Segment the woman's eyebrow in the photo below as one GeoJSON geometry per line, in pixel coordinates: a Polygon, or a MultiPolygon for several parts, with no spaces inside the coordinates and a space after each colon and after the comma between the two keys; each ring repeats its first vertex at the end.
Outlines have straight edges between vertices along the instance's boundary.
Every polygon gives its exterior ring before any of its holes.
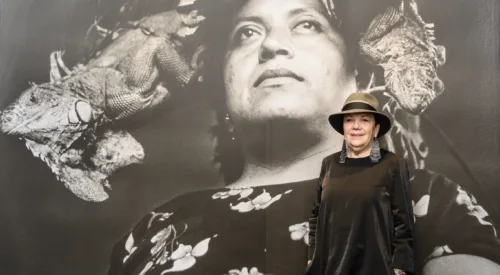
{"type": "Polygon", "coordinates": [[[320,9],[316,7],[309,7],[307,8],[297,8],[292,10],[287,14],[290,16],[295,16],[306,13],[311,13],[320,15],[325,16],[325,13],[320,9]]]}
{"type": "Polygon", "coordinates": [[[236,17],[234,21],[233,20],[233,25],[240,24],[238,23],[245,22],[252,22],[260,24],[262,24],[264,23],[262,17],[254,15],[250,15],[252,16],[240,16],[236,17]]]}

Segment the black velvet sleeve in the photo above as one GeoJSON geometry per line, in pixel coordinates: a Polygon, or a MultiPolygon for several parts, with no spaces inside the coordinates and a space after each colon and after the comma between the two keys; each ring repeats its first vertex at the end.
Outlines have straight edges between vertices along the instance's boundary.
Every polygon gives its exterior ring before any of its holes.
{"type": "Polygon", "coordinates": [[[320,205],[321,201],[322,187],[322,183],[326,172],[327,160],[325,157],[322,162],[320,174],[317,184],[316,191],[316,195],[314,200],[312,209],[311,214],[309,220],[309,240],[308,259],[311,260],[313,256],[315,248],[316,238],[316,231],[318,215],[320,205]]]}
{"type": "Polygon", "coordinates": [[[410,184],[408,167],[406,161],[401,159],[398,162],[397,168],[393,182],[393,188],[391,200],[391,207],[394,219],[393,261],[393,267],[399,269],[403,270],[408,273],[414,273],[414,264],[415,258],[413,238],[414,219],[412,205],[411,188],[410,184]]]}

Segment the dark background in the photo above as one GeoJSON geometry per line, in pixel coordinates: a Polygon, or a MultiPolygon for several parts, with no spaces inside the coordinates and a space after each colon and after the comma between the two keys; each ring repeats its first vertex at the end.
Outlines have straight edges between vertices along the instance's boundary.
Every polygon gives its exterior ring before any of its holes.
{"type": "MultiPolygon", "coordinates": [[[[144,145],[147,160],[141,165],[131,166],[117,173],[111,180],[113,191],[109,199],[101,204],[81,201],[55,179],[45,164],[32,156],[21,141],[0,135],[0,274],[105,274],[111,247],[143,215],[162,202],[182,193],[197,189],[221,186],[217,172],[211,164],[214,141],[209,129],[216,121],[205,94],[186,96],[190,98],[166,109],[164,114],[132,134],[144,145]]],[[[428,110],[427,114],[449,137],[483,185],[498,210],[500,203],[497,198],[500,193],[500,64],[499,60],[500,4],[495,0],[422,0],[417,2],[424,20],[436,23],[436,43],[447,47],[447,61],[439,74],[445,85],[445,91],[428,110]]],[[[29,86],[28,82],[42,83],[49,80],[49,53],[55,50],[66,50],[65,62],[72,66],[82,52],[82,39],[97,10],[99,1],[65,0],[0,0],[0,107],[4,107],[29,86]]],[[[423,127],[425,139],[431,149],[427,164],[429,168],[442,173],[459,183],[469,180],[447,149],[443,141],[431,127],[423,127]]]]}

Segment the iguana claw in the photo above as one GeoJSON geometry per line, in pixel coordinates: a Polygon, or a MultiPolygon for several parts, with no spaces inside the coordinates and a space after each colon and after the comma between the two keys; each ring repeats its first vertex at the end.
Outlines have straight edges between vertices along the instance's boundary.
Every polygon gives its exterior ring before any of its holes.
{"type": "Polygon", "coordinates": [[[64,54],[64,51],[55,51],[50,54],[50,83],[54,83],[59,82],[62,78],[62,77],[60,69],[67,75],[71,75],[71,70],[69,70],[62,59],[62,55],[64,54]]]}
{"type": "Polygon", "coordinates": [[[69,70],[62,59],[63,54],[64,56],[64,51],[56,51],[57,64],[59,65],[59,66],[66,74],[67,75],[71,74],[71,70],[69,70]]]}
{"type": "Polygon", "coordinates": [[[58,64],[56,56],[56,52],[52,52],[50,55],[50,83],[54,83],[62,78],[58,67],[58,64]]]}

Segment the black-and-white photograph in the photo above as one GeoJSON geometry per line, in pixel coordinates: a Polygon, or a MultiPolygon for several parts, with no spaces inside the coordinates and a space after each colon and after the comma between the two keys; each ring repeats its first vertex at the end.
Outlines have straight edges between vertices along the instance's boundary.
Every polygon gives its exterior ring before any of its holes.
{"type": "Polygon", "coordinates": [[[165,274],[291,275],[295,274],[386,275],[500,275],[500,131],[500,3],[494,0],[458,1],[432,0],[85,0],[47,1],[1,0],[0,5],[0,182],[3,255],[0,270],[2,274],[144,275],[165,274]]]}

